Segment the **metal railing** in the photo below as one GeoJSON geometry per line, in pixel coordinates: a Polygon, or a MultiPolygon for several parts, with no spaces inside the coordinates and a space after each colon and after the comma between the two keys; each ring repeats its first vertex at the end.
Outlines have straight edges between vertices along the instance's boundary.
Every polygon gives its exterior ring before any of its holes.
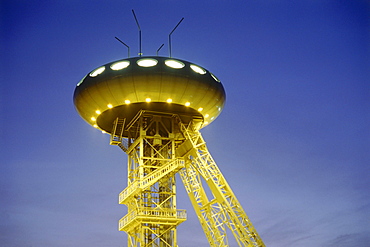
{"type": "Polygon", "coordinates": [[[129,197],[134,194],[138,191],[144,190],[150,186],[156,183],[160,179],[164,177],[172,172],[176,172],[182,168],[184,167],[184,160],[177,159],[157,169],[151,173],[147,175],[140,181],[136,180],[122,191],[119,195],[119,203],[122,204],[129,197]]]}
{"type": "Polygon", "coordinates": [[[177,220],[181,221],[186,220],[187,214],[186,215],[186,210],[182,209],[168,209],[158,208],[160,209],[147,208],[143,207],[145,208],[139,208],[130,212],[119,220],[119,229],[121,229],[128,225],[129,223],[138,218],[146,218],[148,219],[153,218],[153,220],[158,220],[156,221],[165,220],[177,220]]]}

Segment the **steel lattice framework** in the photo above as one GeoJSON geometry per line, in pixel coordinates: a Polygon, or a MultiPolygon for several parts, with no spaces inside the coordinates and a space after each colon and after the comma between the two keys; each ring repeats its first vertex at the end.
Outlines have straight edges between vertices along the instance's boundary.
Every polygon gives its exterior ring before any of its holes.
{"type": "Polygon", "coordinates": [[[176,173],[180,177],[207,238],[210,246],[220,247],[233,245],[253,247],[265,246],[209,152],[200,130],[214,121],[220,114],[225,104],[226,94],[221,81],[212,73],[201,66],[184,60],[170,57],[151,56],[145,57],[140,56],[118,60],[102,65],[88,73],[76,86],[73,98],[76,109],[80,116],[92,126],[111,136],[110,144],[119,146],[128,156],[128,186],[119,194],[119,203],[127,206],[127,213],[119,222],[119,230],[124,231],[128,234],[128,247],[177,247],[177,226],[186,220],[186,210],[176,208],[176,173]]]}
{"type": "Polygon", "coordinates": [[[125,119],[116,119],[111,136],[110,144],[119,146],[128,156],[128,186],[119,194],[119,203],[128,205],[128,213],[119,222],[119,230],[128,232],[128,246],[163,247],[167,246],[172,247],[177,247],[176,232],[176,227],[186,219],[186,212],[176,208],[176,187],[175,174],[179,173],[206,236],[211,246],[229,246],[227,232],[230,230],[239,246],[265,246],[207,149],[205,141],[198,130],[202,120],[194,118],[185,125],[178,115],[147,111],[141,111],[131,122],[125,125],[125,119]],[[214,197],[209,199],[203,185],[207,185],[214,197]],[[123,132],[128,132],[128,138],[121,137],[123,132]]]}

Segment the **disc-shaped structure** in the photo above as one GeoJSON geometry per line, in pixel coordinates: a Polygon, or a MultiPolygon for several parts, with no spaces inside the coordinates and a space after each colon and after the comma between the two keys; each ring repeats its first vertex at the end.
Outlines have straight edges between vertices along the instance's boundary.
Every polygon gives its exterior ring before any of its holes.
{"type": "Polygon", "coordinates": [[[74,104],[81,117],[91,125],[111,134],[113,123],[116,118],[125,118],[127,124],[141,110],[155,111],[176,114],[187,117],[187,119],[195,118],[203,120],[201,128],[212,122],[220,113],[225,103],[225,91],[219,79],[209,71],[195,64],[183,60],[165,57],[152,56],[154,57],[135,57],[112,62],[99,67],[87,74],[77,85],[74,94],[74,104]]]}

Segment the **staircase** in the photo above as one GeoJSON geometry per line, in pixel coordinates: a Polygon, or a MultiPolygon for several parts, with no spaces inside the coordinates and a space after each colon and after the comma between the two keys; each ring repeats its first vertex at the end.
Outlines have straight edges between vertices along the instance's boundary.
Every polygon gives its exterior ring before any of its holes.
{"type": "Polygon", "coordinates": [[[124,150],[125,148],[122,144],[122,139],[124,131],[126,118],[116,118],[116,119],[113,124],[112,133],[111,131],[110,145],[117,145],[122,149],[124,150]]]}
{"type": "Polygon", "coordinates": [[[177,173],[178,171],[184,167],[184,161],[179,159],[176,159],[172,161],[150,173],[147,175],[140,181],[137,180],[124,189],[119,195],[119,203],[122,204],[126,204],[127,200],[128,199],[132,196],[133,196],[148,188],[157,182],[162,178],[168,175],[177,173]]]}

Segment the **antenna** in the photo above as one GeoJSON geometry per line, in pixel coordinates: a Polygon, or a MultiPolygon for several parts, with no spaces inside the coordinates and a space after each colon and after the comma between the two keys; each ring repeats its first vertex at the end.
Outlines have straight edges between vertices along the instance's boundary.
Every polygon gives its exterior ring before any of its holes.
{"type": "Polygon", "coordinates": [[[169,57],[172,57],[172,51],[171,40],[171,36],[172,34],[180,24],[183,20],[185,18],[182,18],[171,32],[169,35],[169,57]]]}
{"type": "Polygon", "coordinates": [[[157,50],[156,54],[158,57],[158,53],[160,49],[165,45],[163,43],[157,50]]]}
{"type": "Polygon", "coordinates": [[[139,33],[139,54],[138,54],[141,58],[142,54],[142,42],[141,33],[141,29],[136,16],[134,11],[132,8],[132,12],[134,16],[136,23],[138,27],[139,33]]]}
{"type": "Polygon", "coordinates": [[[115,37],[117,40],[128,48],[128,59],[130,56],[130,47],[117,37],[115,37]]]}

